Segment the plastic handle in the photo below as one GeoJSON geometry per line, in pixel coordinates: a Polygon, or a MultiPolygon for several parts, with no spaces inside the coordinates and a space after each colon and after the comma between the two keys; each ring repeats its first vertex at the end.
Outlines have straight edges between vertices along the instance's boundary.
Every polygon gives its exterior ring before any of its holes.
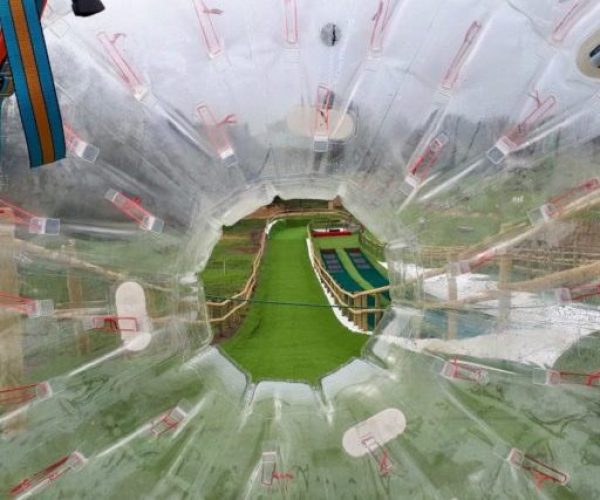
{"type": "Polygon", "coordinates": [[[467,58],[473,47],[476,39],[481,31],[482,25],[479,21],[474,21],[470,26],[466,33],[462,44],[454,58],[442,81],[442,87],[446,90],[451,90],[455,85],[461,70],[465,63],[467,58]]]}
{"type": "Polygon", "coordinates": [[[223,52],[223,48],[218,34],[216,30],[211,15],[219,15],[223,13],[223,11],[216,9],[209,9],[205,4],[203,0],[193,0],[193,2],[196,12],[202,35],[202,38],[207,51],[208,56],[211,58],[215,58],[223,52]]]}
{"type": "Polygon", "coordinates": [[[117,46],[118,40],[127,36],[122,33],[118,33],[110,37],[104,31],[96,35],[99,41],[111,59],[118,70],[122,80],[131,91],[136,99],[141,100],[147,93],[147,89],[142,79],[126,59],[117,46]]]}

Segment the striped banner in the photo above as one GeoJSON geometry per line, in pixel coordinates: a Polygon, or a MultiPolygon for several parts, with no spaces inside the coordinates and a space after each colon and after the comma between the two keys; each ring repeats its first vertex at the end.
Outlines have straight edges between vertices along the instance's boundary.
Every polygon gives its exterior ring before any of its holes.
{"type": "Polygon", "coordinates": [[[0,20],[4,42],[0,41],[0,63],[4,63],[7,55],[10,63],[10,70],[18,103],[28,148],[31,167],[37,167],[64,158],[66,154],[65,141],[61,116],[40,19],[47,0],[0,0],[0,20]]]}

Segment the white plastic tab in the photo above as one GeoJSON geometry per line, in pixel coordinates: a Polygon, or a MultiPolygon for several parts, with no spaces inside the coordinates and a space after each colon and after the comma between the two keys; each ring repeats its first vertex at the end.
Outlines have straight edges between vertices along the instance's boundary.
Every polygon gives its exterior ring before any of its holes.
{"type": "Polygon", "coordinates": [[[551,204],[545,204],[541,206],[528,212],[528,218],[530,222],[533,226],[545,223],[553,219],[557,212],[556,207],[551,204]]]}
{"type": "Polygon", "coordinates": [[[5,199],[0,199],[0,212],[4,213],[8,210],[15,224],[27,227],[30,234],[47,235],[53,236],[60,234],[60,220],[56,219],[37,216],[12,203],[5,199]]]}
{"type": "Polygon", "coordinates": [[[145,293],[141,285],[132,281],[121,283],[116,292],[115,299],[118,318],[137,318],[136,330],[126,329],[120,329],[119,332],[124,345],[127,350],[136,352],[144,350],[151,343],[153,327],[151,320],[147,312],[145,293]]]}
{"type": "Polygon", "coordinates": [[[90,163],[94,163],[97,159],[100,151],[97,147],[92,145],[81,139],[71,126],[65,123],[63,124],[67,149],[72,155],[90,163]]]}
{"type": "Polygon", "coordinates": [[[407,174],[404,179],[404,180],[399,189],[402,193],[408,196],[413,193],[414,190],[418,187],[421,182],[419,178],[411,174],[407,174]]]}
{"type": "Polygon", "coordinates": [[[318,85],[315,107],[314,126],[314,152],[323,153],[328,151],[329,147],[330,117],[331,102],[332,94],[331,90],[324,85],[318,85]]]}
{"type": "Polygon", "coordinates": [[[217,120],[212,111],[206,104],[200,104],[196,109],[198,115],[203,125],[204,130],[209,140],[224,166],[228,167],[232,167],[238,164],[237,156],[236,156],[226,127],[236,123],[236,117],[232,114],[228,115],[220,121],[217,120]]]}
{"type": "Polygon", "coordinates": [[[487,151],[486,156],[492,163],[499,166],[515,147],[515,145],[509,141],[507,137],[503,136],[496,143],[492,148],[487,151]]]}
{"type": "Polygon", "coordinates": [[[32,234],[45,235],[49,235],[54,236],[60,234],[60,220],[58,219],[36,217],[32,217],[29,222],[29,233],[32,234]]]}
{"type": "Polygon", "coordinates": [[[54,312],[54,305],[52,300],[48,299],[44,300],[35,300],[28,303],[28,317],[44,317],[51,316],[54,312]]]}
{"type": "Polygon", "coordinates": [[[35,318],[35,317],[48,316],[52,315],[54,311],[53,300],[38,300],[11,294],[4,292],[0,292],[0,309],[4,309],[29,316],[35,318]]]}
{"type": "Polygon", "coordinates": [[[159,437],[174,430],[179,427],[188,415],[189,411],[183,408],[181,404],[179,404],[159,417],[155,420],[151,422],[150,432],[154,437],[159,437]]]}
{"type": "Polygon", "coordinates": [[[266,486],[272,486],[277,467],[277,453],[273,451],[262,452],[260,470],[261,483],[266,486]]]}
{"type": "Polygon", "coordinates": [[[138,223],[139,229],[161,234],[164,228],[164,221],[156,217],[144,208],[143,208],[139,199],[130,198],[110,187],[105,194],[105,199],[109,201],[126,216],[138,223]]]}
{"type": "Polygon", "coordinates": [[[406,419],[402,411],[396,408],[388,408],[349,428],[343,435],[342,444],[345,451],[352,457],[361,457],[370,453],[369,447],[365,446],[364,440],[370,438],[374,440],[381,446],[396,438],[404,432],[406,428],[406,419]]]}
{"type": "Polygon", "coordinates": [[[489,375],[488,370],[481,366],[465,362],[458,361],[457,359],[453,359],[453,360],[445,362],[440,373],[445,378],[452,380],[457,380],[473,382],[479,385],[486,385],[489,381],[489,375]]]}

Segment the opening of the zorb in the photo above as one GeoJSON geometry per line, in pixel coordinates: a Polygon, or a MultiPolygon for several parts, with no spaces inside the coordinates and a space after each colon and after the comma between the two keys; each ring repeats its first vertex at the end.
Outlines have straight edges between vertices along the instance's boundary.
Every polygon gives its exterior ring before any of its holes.
{"type": "Polygon", "coordinates": [[[599,4],[587,1],[356,0],[323,2],[215,0],[37,1],[1,1],[0,143],[0,489],[7,497],[266,498],[413,498],[416,491],[426,498],[527,497],[593,497],[600,485],[594,464],[597,392],[600,385],[600,153],[598,149],[600,69],[599,4]],[[277,199],[340,201],[319,219],[304,205],[297,215],[282,210],[256,222],[249,215],[277,199]],[[223,277],[236,261],[250,271],[228,289],[223,277]]]}

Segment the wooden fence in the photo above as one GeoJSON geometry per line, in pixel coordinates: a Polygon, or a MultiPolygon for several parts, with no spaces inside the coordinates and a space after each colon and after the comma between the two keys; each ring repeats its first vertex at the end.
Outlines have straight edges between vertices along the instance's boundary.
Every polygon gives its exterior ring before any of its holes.
{"type": "MultiPolygon", "coordinates": [[[[523,246],[514,247],[504,253],[511,256],[515,264],[532,265],[541,265],[549,269],[575,267],[600,260],[600,248],[589,246],[571,246],[542,247],[534,248],[523,246]]],[[[449,258],[458,259],[461,255],[472,254],[474,249],[465,246],[423,246],[418,249],[418,253],[421,259],[421,265],[428,268],[447,263],[449,258]]],[[[384,254],[384,245],[373,238],[361,232],[360,239],[361,245],[378,258],[384,254]]]]}
{"type": "Polygon", "coordinates": [[[258,251],[253,261],[251,274],[244,286],[242,290],[228,299],[220,302],[207,301],[210,323],[220,327],[224,327],[231,323],[238,321],[240,312],[249,305],[248,301],[251,297],[255,289],[257,284],[260,265],[266,248],[267,234],[265,229],[262,234],[258,251]]]}
{"type": "MultiPolygon", "coordinates": [[[[347,318],[363,331],[369,331],[368,318],[370,314],[374,315],[375,325],[380,321],[385,310],[383,295],[390,290],[389,286],[355,293],[349,292],[340,287],[335,280],[324,268],[319,258],[311,238],[309,228],[308,235],[314,258],[314,264],[319,280],[323,282],[327,289],[334,298],[336,304],[347,318]],[[368,306],[370,296],[374,305],[370,307],[368,306]]],[[[251,274],[242,290],[228,299],[220,302],[207,301],[207,305],[211,324],[223,329],[239,321],[240,315],[249,304],[256,287],[258,281],[260,265],[266,248],[267,236],[265,231],[261,238],[259,249],[253,261],[251,274]]],[[[303,212],[288,212],[279,214],[276,218],[289,217],[307,215],[303,212]]],[[[331,211],[327,215],[346,215],[331,211]]]]}
{"type": "Polygon", "coordinates": [[[381,261],[385,260],[385,246],[372,235],[365,228],[361,228],[359,235],[359,242],[361,247],[365,249],[379,260],[381,261]]]}
{"type": "MultiPolygon", "coordinates": [[[[253,261],[251,274],[244,286],[242,290],[228,299],[220,302],[211,301],[207,301],[210,323],[222,328],[238,322],[240,314],[248,305],[256,287],[258,279],[260,265],[266,248],[267,235],[265,230],[262,235],[259,246],[259,249],[253,261]]],[[[301,211],[287,210],[283,210],[267,220],[266,226],[278,219],[320,215],[327,216],[335,215],[341,220],[346,222],[351,220],[351,216],[345,211],[336,209],[330,210],[305,210],[301,211]]]]}

